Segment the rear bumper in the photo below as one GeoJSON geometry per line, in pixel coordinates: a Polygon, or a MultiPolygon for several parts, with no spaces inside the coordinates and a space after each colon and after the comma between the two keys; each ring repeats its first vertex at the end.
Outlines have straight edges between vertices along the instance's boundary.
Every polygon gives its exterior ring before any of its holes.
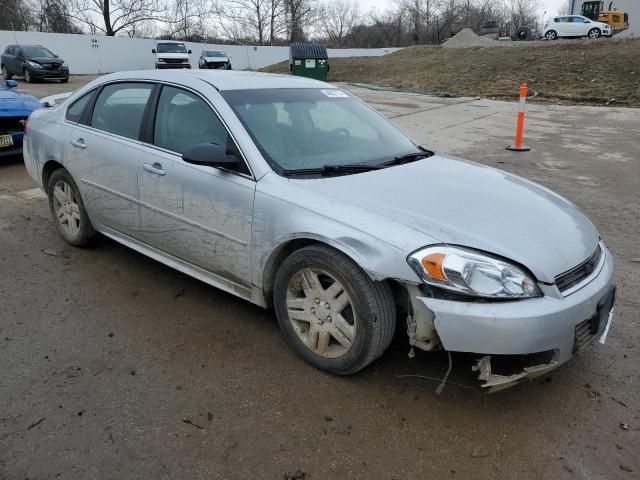
{"type": "Polygon", "coordinates": [[[486,355],[523,355],[553,352],[552,358],[534,372],[529,372],[516,380],[531,378],[546,372],[568,361],[577,351],[577,347],[585,346],[599,337],[606,323],[611,305],[606,304],[606,300],[613,298],[615,286],[612,254],[603,246],[605,257],[599,269],[590,282],[564,298],[555,286],[543,286],[544,297],[520,301],[497,303],[481,303],[454,301],[423,297],[417,298],[433,316],[434,326],[444,348],[451,351],[468,352],[486,355]],[[599,313],[597,333],[586,339],[579,339],[584,322],[593,318],[599,313]]]}

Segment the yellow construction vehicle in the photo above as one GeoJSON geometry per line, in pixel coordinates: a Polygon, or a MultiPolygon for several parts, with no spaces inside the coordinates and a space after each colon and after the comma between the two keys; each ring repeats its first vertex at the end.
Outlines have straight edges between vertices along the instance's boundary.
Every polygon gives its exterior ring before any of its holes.
{"type": "Polygon", "coordinates": [[[605,1],[584,1],[582,5],[581,15],[582,15],[594,21],[597,21],[609,24],[612,29],[614,35],[629,28],[629,20],[628,13],[613,8],[613,2],[609,2],[608,9],[605,9],[605,1]]]}

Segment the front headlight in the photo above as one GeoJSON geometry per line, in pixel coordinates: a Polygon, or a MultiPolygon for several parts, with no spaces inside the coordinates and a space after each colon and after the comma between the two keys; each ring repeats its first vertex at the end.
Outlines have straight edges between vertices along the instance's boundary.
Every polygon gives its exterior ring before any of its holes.
{"type": "Polygon", "coordinates": [[[520,268],[486,254],[481,254],[469,249],[459,247],[439,246],[432,246],[420,250],[410,255],[407,260],[410,265],[425,283],[445,289],[468,295],[491,298],[524,298],[541,296],[541,293],[532,277],[520,268]]]}
{"type": "Polygon", "coordinates": [[[165,61],[163,58],[159,58],[158,61],[158,63],[164,63],[165,61]]]}
{"type": "Polygon", "coordinates": [[[68,69],[69,68],[67,63],[65,61],[61,66],[61,68],[66,69],[68,69]]]}
{"type": "Polygon", "coordinates": [[[39,69],[43,67],[38,63],[31,61],[26,62],[33,68],[39,69]]]}

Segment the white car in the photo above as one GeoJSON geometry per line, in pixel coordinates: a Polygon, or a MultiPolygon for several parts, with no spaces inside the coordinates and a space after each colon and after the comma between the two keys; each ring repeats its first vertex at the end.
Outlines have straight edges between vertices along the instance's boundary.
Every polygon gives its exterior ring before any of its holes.
{"type": "Polygon", "coordinates": [[[553,20],[545,25],[542,36],[548,40],[555,40],[560,37],[588,37],[594,39],[604,36],[612,36],[612,29],[608,24],[591,20],[583,16],[577,15],[561,16],[553,18],[553,20]]]}

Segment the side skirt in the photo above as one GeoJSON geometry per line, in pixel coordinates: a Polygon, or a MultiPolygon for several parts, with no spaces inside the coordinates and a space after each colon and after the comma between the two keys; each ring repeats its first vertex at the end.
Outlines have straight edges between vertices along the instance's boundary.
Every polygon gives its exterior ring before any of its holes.
{"type": "Polygon", "coordinates": [[[252,292],[252,288],[233,282],[221,276],[178,258],[110,228],[101,224],[96,230],[108,237],[138,252],[174,269],[186,274],[212,286],[264,307],[265,305],[258,301],[260,297],[256,292],[252,292]]]}

